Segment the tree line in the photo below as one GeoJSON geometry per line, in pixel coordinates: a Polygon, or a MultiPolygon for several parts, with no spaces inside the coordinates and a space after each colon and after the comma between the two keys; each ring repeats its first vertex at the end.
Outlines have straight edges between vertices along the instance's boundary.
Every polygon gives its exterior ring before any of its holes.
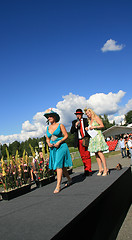
{"type": "MultiPolygon", "coordinates": [[[[9,155],[15,155],[16,153],[16,151],[17,149],[21,158],[25,149],[26,153],[27,151],[28,156],[32,155],[31,150],[29,146],[29,143],[35,149],[36,147],[37,151],[38,151],[42,150],[39,148],[39,142],[43,142],[45,145],[46,146],[46,137],[44,136],[40,138],[34,138],[32,139],[30,138],[24,142],[22,142],[14,141],[14,142],[9,144],[9,146],[6,144],[1,145],[1,154],[6,160],[6,148],[8,149],[9,153],[9,155]]],[[[99,116],[102,120],[104,125],[104,129],[102,130],[105,130],[115,125],[115,121],[112,122],[114,123],[110,123],[107,115],[103,115],[105,116],[99,116]]],[[[66,142],[68,145],[68,147],[73,147],[74,145],[74,135],[69,132],[68,133],[68,140],[67,138],[66,142]]],[[[125,126],[126,125],[130,123],[132,123],[132,111],[129,111],[125,116],[126,122],[125,126]]],[[[46,147],[44,148],[46,149],[46,147]]]]}

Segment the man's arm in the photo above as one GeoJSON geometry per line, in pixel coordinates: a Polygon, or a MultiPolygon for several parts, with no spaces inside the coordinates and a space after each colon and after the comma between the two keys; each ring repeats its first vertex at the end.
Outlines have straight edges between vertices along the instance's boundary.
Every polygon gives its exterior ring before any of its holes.
{"type": "Polygon", "coordinates": [[[89,123],[88,125],[88,119],[87,118],[83,118],[84,122],[84,127],[88,127],[89,123]]]}
{"type": "Polygon", "coordinates": [[[75,127],[76,120],[75,120],[73,121],[72,122],[72,126],[70,132],[72,134],[78,131],[78,128],[75,127]]]}

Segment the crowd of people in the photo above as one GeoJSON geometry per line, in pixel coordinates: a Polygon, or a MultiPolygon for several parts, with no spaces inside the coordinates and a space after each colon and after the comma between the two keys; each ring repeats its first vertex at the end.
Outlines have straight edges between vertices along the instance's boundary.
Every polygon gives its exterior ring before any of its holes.
{"type": "Polygon", "coordinates": [[[126,157],[131,158],[131,165],[132,163],[132,134],[124,134],[124,135],[120,137],[119,143],[120,151],[121,149],[122,158],[126,157]]]}
{"type": "MultiPolygon", "coordinates": [[[[90,152],[95,154],[99,169],[98,176],[106,177],[109,173],[109,169],[107,167],[106,160],[103,151],[106,151],[108,148],[101,130],[104,126],[102,121],[95,113],[92,109],[84,109],[84,110],[88,118],[83,118],[83,113],[82,109],[77,109],[75,113],[76,119],[72,123],[71,129],[71,133],[75,135],[75,147],[78,147],[84,166],[84,176],[92,176],[90,152]]],[[[67,181],[66,186],[72,185],[72,180],[69,175],[67,171],[67,167],[72,167],[72,161],[68,147],[65,141],[68,137],[68,135],[64,125],[59,123],[60,118],[59,114],[55,112],[51,109],[48,109],[44,115],[47,119],[50,124],[47,128],[46,136],[46,140],[48,145],[50,149],[49,166],[50,169],[56,170],[57,174],[57,184],[54,193],[59,193],[61,189],[61,185],[62,173],[67,177],[67,181]]]]}
{"type": "MultiPolygon", "coordinates": [[[[97,174],[99,176],[105,176],[109,175],[109,168],[108,170],[105,157],[103,153],[105,151],[109,148],[106,142],[101,130],[102,130],[104,126],[102,121],[91,108],[85,109],[84,111],[88,118],[84,118],[83,115],[84,114],[82,109],[77,109],[75,113],[76,119],[72,122],[71,131],[70,129],[71,134],[74,134],[75,138],[75,143],[74,147],[78,147],[82,161],[84,165],[84,176],[92,176],[91,161],[90,153],[95,153],[96,158],[98,165],[99,170],[97,174]]],[[[52,110],[48,109],[44,115],[48,120],[51,125],[47,127],[47,131],[46,140],[48,145],[50,149],[49,168],[57,171],[57,184],[54,193],[59,193],[61,189],[61,185],[62,173],[67,177],[67,182],[66,186],[72,185],[72,180],[69,175],[67,171],[67,167],[72,167],[72,162],[68,147],[65,141],[68,137],[67,132],[63,124],[59,124],[60,117],[57,113],[52,110]]],[[[119,142],[121,150],[122,157],[131,156],[131,165],[132,163],[132,134],[128,135],[124,135],[124,138],[121,138],[119,142]]]]}
{"type": "MultiPolygon", "coordinates": [[[[68,134],[64,125],[59,123],[60,117],[58,113],[53,111],[52,109],[48,109],[44,114],[44,118],[45,116],[48,124],[46,134],[46,141],[50,152],[48,155],[48,162],[44,157],[45,153],[41,152],[40,151],[38,159],[34,159],[30,165],[22,159],[17,158],[17,161],[13,160],[7,165],[3,162],[3,171],[1,179],[2,179],[5,190],[7,186],[7,182],[9,186],[11,178],[15,182],[14,186],[18,186],[31,180],[32,181],[47,176],[44,174],[51,174],[55,171],[57,175],[57,184],[54,190],[55,194],[60,192],[61,188],[61,182],[63,173],[66,176],[67,180],[65,187],[72,185],[72,179],[69,175],[67,168],[73,165],[71,156],[67,145],[65,141],[68,137],[68,134]]],[[[108,150],[108,145],[106,142],[101,130],[102,130],[104,126],[102,121],[91,108],[85,108],[83,113],[83,109],[77,109],[75,113],[76,119],[72,122],[70,131],[74,136],[74,148],[78,147],[79,152],[84,166],[84,174],[86,178],[92,176],[91,162],[91,158],[90,153],[95,153],[96,158],[98,165],[99,170],[96,176],[105,176],[109,175],[109,170],[107,166],[106,160],[103,152],[108,150]],[[87,117],[83,117],[84,111],[87,117]]],[[[122,157],[131,157],[131,165],[132,163],[132,134],[126,134],[120,137],[119,144],[121,151],[122,157]]]]}

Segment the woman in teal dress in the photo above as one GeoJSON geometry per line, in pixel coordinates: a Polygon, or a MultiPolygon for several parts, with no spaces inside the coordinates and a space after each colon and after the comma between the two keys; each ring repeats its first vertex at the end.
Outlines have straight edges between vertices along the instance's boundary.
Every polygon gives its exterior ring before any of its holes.
{"type": "Polygon", "coordinates": [[[45,113],[44,115],[48,120],[50,122],[50,126],[47,127],[46,138],[47,143],[50,149],[49,166],[49,168],[57,171],[57,185],[54,191],[54,193],[58,193],[60,190],[61,181],[62,177],[62,171],[67,178],[68,180],[66,186],[70,185],[72,181],[67,171],[67,167],[71,167],[72,165],[72,161],[68,147],[65,141],[68,137],[67,131],[66,130],[63,124],[60,124],[58,123],[60,119],[59,115],[55,112],[51,110],[48,109],[45,113]]]}
{"type": "Polygon", "coordinates": [[[86,130],[92,130],[92,129],[96,130],[97,134],[96,136],[92,138],[92,136],[90,139],[89,146],[88,150],[93,153],[95,153],[96,159],[99,167],[99,171],[97,175],[100,176],[107,176],[109,173],[109,171],[106,164],[106,160],[104,156],[103,151],[104,151],[108,150],[108,146],[105,141],[104,137],[101,131],[101,130],[104,126],[102,121],[95,113],[92,109],[84,109],[85,112],[88,118],[89,126],[86,130]],[[102,164],[103,163],[104,168],[103,170],[102,164]]]}

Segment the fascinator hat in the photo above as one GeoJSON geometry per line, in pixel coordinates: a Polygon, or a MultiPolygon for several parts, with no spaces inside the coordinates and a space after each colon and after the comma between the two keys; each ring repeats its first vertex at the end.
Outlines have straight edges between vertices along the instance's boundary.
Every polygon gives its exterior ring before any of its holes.
{"type": "Polygon", "coordinates": [[[50,116],[55,117],[55,121],[58,122],[59,122],[60,118],[59,114],[55,112],[51,109],[49,109],[45,111],[44,116],[48,119],[50,116]]]}

